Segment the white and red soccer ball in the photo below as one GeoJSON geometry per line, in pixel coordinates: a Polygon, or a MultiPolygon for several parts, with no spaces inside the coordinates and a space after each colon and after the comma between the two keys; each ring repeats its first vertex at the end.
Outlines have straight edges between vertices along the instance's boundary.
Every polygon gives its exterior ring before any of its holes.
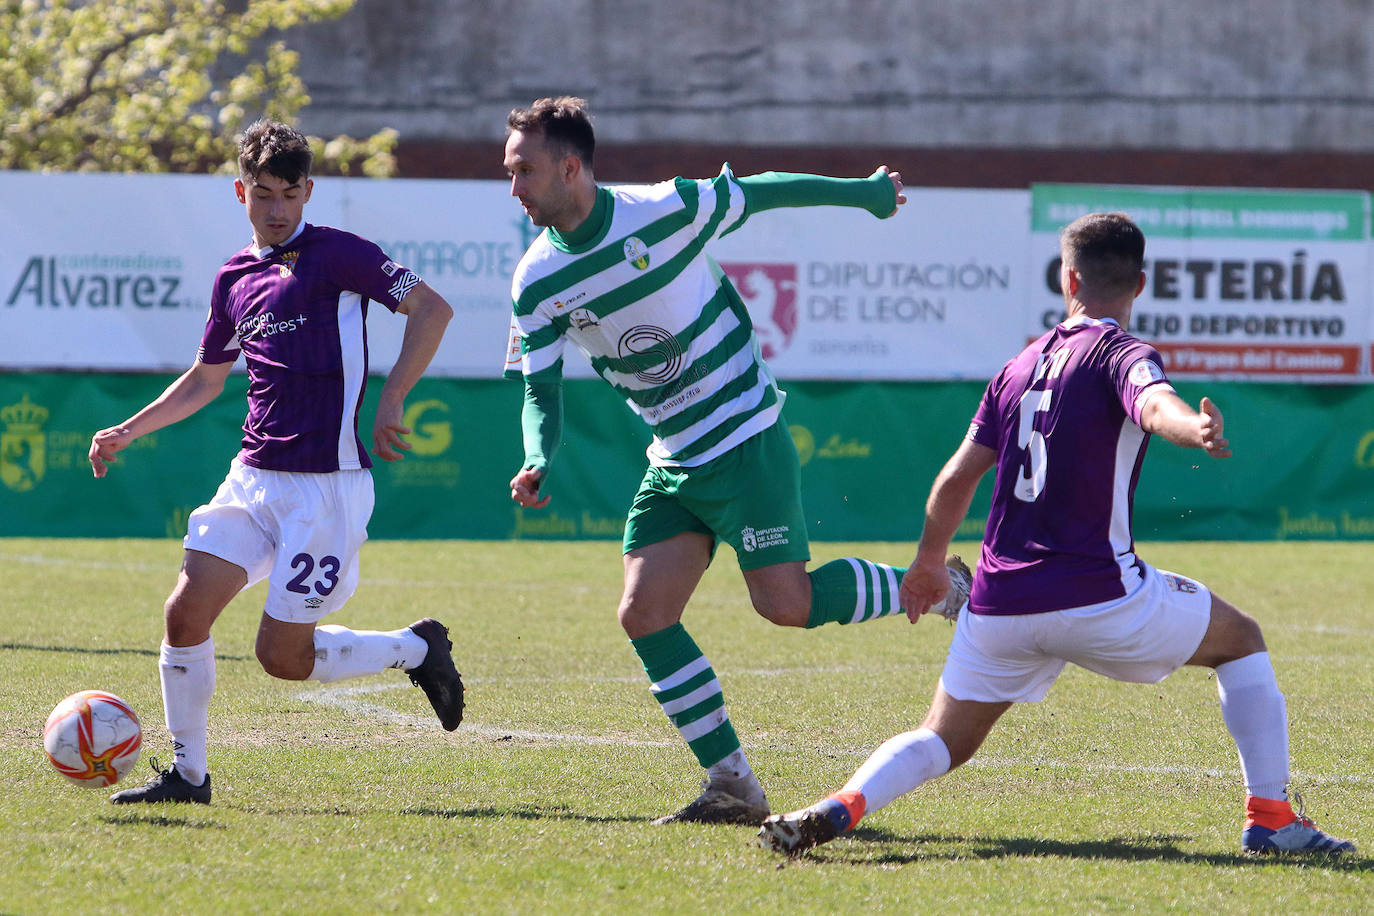
{"type": "Polygon", "coordinates": [[[137,716],[129,705],[113,694],[97,690],[84,690],[66,697],[56,706],[48,717],[43,730],[44,748],[49,759],[58,772],[77,785],[99,787],[113,786],[136,764],[141,752],[141,727],[137,716]]]}

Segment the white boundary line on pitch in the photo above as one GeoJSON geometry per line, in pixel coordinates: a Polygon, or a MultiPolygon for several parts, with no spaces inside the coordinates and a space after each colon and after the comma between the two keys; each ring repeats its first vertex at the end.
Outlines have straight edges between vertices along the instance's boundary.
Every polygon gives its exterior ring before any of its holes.
{"type": "MultiPolygon", "coordinates": [[[[989,757],[976,757],[964,766],[979,768],[1013,769],[1027,766],[1115,774],[1136,774],[1234,779],[1240,777],[1239,769],[1186,766],[1164,766],[1080,763],[1044,758],[1013,759],[989,757]]],[[[410,727],[431,729],[439,727],[433,717],[404,713],[383,705],[361,701],[355,697],[392,690],[407,689],[411,686],[407,683],[334,688],[326,687],[297,694],[298,699],[410,727]]],[[[538,731],[468,721],[459,727],[461,732],[487,738],[507,738],[568,745],[638,747],[676,747],[683,743],[679,740],[654,740],[617,736],[596,736],[574,733],[538,731]]],[[[1293,780],[1309,786],[1336,784],[1374,785],[1374,777],[1363,775],[1333,775],[1292,771],[1293,780]]],[[[830,755],[865,759],[873,749],[835,748],[806,748],[830,755]]],[[[740,742],[745,750],[778,749],[773,745],[764,745],[740,742]]]]}

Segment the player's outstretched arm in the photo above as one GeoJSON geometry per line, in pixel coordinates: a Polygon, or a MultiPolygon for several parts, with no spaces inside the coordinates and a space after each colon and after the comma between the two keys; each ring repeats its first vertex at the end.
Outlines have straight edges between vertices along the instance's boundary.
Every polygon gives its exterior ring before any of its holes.
{"type": "Polygon", "coordinates": [[[880,219],[890,217],[906,202],[900,173],[892,171],[884,164],[866,178],[840,178],[802,173],[769,172],[739,177],[737,181],[744,192],[748,212],[752,214],[776,208],[822,206],[843,206],[865,209],[880,219]]]}
{"type": "Polygon", "coordinates": [[[1147,432],[1161,436],[1175,445],[1204,450],[1210,457],[1219,458],[1231,457],[1232,452],[1224,435],[1224,419],[1220,410],[1207,396],[1201,399],[1199,410],[1194,410],[1174,392],[1163,391],[1149,398],[1141,413],[1141,427],[1147,432]]]}
{"type": "Polygon", "coordinates": [[[949,589],[949,580],[945,562],[948,548],[960,524],[966,515],[981,477],[995,464],[995,452],[990,448],[966,439],[947,462],[935,480],[927,502],[925,520],[917,555],[901,581],[898,601],[913,624],[946,596],[949,589]]]}
{"type": "Polygon", "coordinates": [[[380,395],[373,430],[374,453],[385,461],[399,461],[411,446],[403,437],[413,432],[403,425],[404,400],[428,367],[438,348],[453,313],[451,306],[428,285],[421,282],[409,291],[399,305],[398,311],[408,316],[400,352],[380,395]]]}
{"type": "Polygon", "coordinates": [[[108,465],[116,461],[115,455],[139,437],[179,421],[193,414],[218,396],[223,390],[232,362],[209,364],[197,361],[156,399],[121,424],[104,429],[94,434],[88,455],[95,478],[103,478],[108,471],[108,465]]]}

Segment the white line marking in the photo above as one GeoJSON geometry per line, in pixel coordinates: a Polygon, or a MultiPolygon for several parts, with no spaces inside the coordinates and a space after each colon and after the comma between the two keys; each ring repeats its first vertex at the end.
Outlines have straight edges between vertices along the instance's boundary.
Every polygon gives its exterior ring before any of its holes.
{"type": "MultiPolygon", "coordinates": [[[[1039,758],[1018,758],[976,757],[964,765],[981,769],[1013,770],[1028,767],[1109,774],[1135,774],[1198,777],[1239,781],[1239,768],[1219,768],[1190,766],[1128,765],[1101,763],[1088,764],[1039,758]]],[[[440,727],[432,716],[420,716],[401,712],[383,705],[364,702],[353,698],[386,691],[410,689],[409,683],[388,683],[336,688],[328,687],[296,694],[300,700],[341,709],[408,727],[431,729],[440,727]]],[[[493,739],[513,739],[579,746],[672,747],[681,745],[681,740],[651,740],[620,736],[599,736],[574,733],[539,731],[465,720],[458,732],[493,739]]],[[[1374,776],[1367,774],[1322,774],[1296,770],[1291,773],[1294,782],[1306,786],[1342,784],[1374,787],[1374,776]]],[[[838,757],[867,758],[874,748],[806,748],[806,752],[838,757]]],[[[777,744],[740,743],[746,751],[780,750],[777,744]]],[[[611,678],[601,679],[567,678],[573,680],[604,682],[642,682],[642,678],[611,678]]],[[[485,682],[501,682],[513,679],[493,678],[485,682]]],[[[781,671],[755,672],[767,676],[781,671]]]]}

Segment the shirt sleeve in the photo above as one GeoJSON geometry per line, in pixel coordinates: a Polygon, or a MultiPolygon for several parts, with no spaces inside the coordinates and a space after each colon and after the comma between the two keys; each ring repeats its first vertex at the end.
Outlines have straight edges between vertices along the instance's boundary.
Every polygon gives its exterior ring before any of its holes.
{"type": "Polygon", "coordinates": [[[512,312],[503,376],[509,379],[525,378],[537,382],[561,382],[564,350],[567,339],[557,324],[538,305],[527,311],[521,308],[520,299],[525,283],[525,272],[518,266],[512,282],[512,312]]]}
{"type": "Polygon", "coordinates": [[[770,172],[740,177],[738,181],[744,192],[749,213],[784,207],[844,206],[864,209],[879,218],[886,218],[896,211],[896,191],[888,174],[876,169],[873,174],[863,179],[839,178],[800,173],[770,172]]]}
{"type": "Polygon", "coordinates": [[[542,476],[547,477],[548,467],[561,440],[563,416],[561,383],[539,383],[526,380],[521,419],[523,443],[525,454],[523,468],[538,470],[542,476]]]}
{"type": "Polygon", "coordinates": [[[241,351],[237,330],[226,310],[227,283],[222,272],[217,277],[212,291],[210,307],[197,356],[198,361],[208,364],[233,363],[241,351]]]}
{"type": "Polygon", "coordinates": [[[1132,340],[1115,354],[1110,364],[1112,377],[1122,407],[1135,425],[1140,424],[1143,407],[1152,396],[1163,391],[1175,391],[1162,368],[1162,359],[1155,348],[1139,340],[1132,340]]]}
{"type": "Polygon", "coordinates": [[[1006,370],[1004,369],[987,386],[965,437],[968,440],[995,450],[999,449],[999,432],[1001,427],[996,394],[1000,387],[1006,370]]]}
{"type": "Polygon", "coordinates": [[[406,295],[422,281],[414,272],[392,260],[374,243],[350,233],[341,233],[347,241],[334,249],[335,254],[333,266],[337,280],[342,288],[361,294],[395,312],[406,295]]]}
{"type": "Polygon", "coordinates": [[[746,220],[747,210],[745,193],[729,164],[725,163],[716,177],[712,179],[691,180],[682,178],[675,179],[673,184],[684,207],[683,216],[692,225],[694,234],[700,239],[719,238],[737,229],[746,220]]]}

